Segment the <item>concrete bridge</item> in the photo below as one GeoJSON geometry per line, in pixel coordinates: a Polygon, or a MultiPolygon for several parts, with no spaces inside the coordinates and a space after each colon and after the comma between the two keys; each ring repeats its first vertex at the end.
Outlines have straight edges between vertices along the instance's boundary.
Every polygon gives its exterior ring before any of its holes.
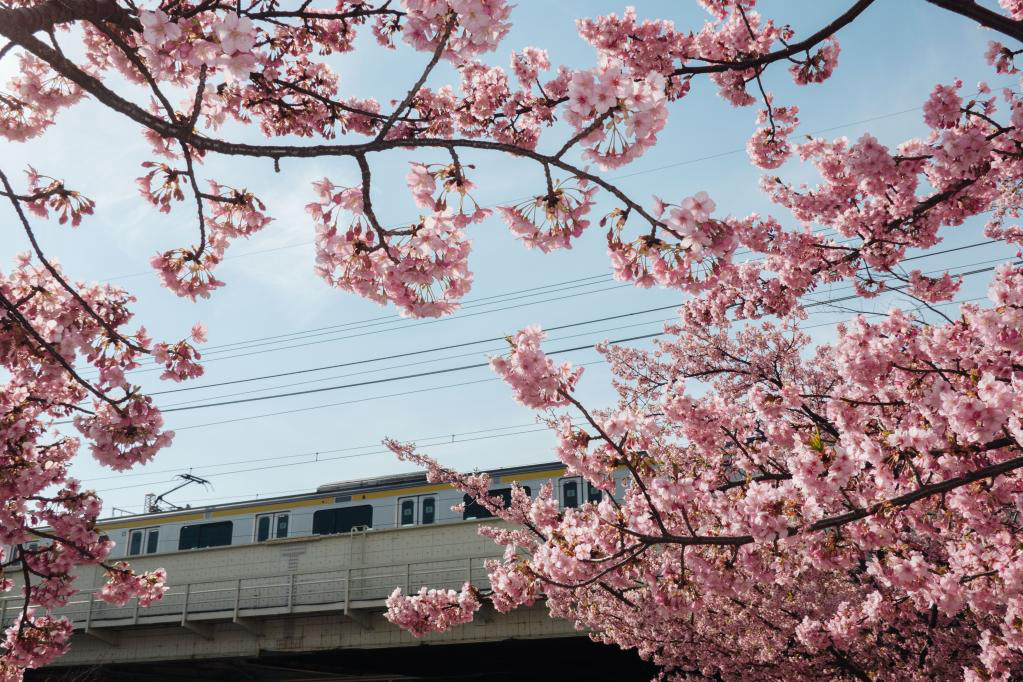
{"type": "MultiPolygon", "coordinates": [[[[459,589],[468,578],[481,587],[487,585],[483,561],[496,555],[499,548],[476,533],[478,522],[354,532],[339,536],[312,536],[133,558],[135,570],[167,568],[169,589],[158,604],[141,608],[134,602],[113,608],[94,595],[103,583],[103,570],[92,566],[79,572],[80,594],[58,613],[72,619],[75,629],[70,652],[51,667],[31,674],[28,679],[49,680],[308,680],[381,680],[454,679],[460,668],[459,679],[559,679],[562,673],[588,680],[650,679],[653,670],[633,655],[591,643],[568,622],[550,619],[542,604],[501,615],[487,605],[473,623],[417,639],[383,619],[384,600],[397,586],[459,589]]],[[[0,604],[0,621],[9,625],[22,606],[21,598],[6,597],[0,604]]]]}

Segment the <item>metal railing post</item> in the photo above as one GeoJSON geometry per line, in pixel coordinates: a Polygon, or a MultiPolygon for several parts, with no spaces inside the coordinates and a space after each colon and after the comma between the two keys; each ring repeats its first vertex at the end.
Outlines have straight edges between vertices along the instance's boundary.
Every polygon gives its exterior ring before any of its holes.
{"type": "Polygon", "coordinates": [[[182,617],[181,622],[184,624],[187,620],[188,609],[190,593],[191,583],[185,585],[185,589],[184,600],[182,608],[182,617]]]}
{"type": "Polygon", "coordinates": [[[352,580],[351,575],[351,568],[346,569],[345,590],[345,598],[344,613],[347,615],[350,609],[352,580]]]}
{"type": "Polygon", "coordinates": [[[87,612],[86,624],[85,629],[89,630],[91,626],[92,617],[93,613],[93,607],[95,594],[94,590],[89,593],[89,600],[87,612]]]}
{"type": "Polygon", "coordinates": [[[140,605],[139,600],[136,596],[135,601],[133,619],[133,623],[137,625],[139,621],[140,609],[140,605]]]}
{"type": "Polygon", "coordinates": [[[8,606],[8,602],[9,598],[3,596],[2,601],[2,608],[0,608],[0,628],[5,625],[6,621],[6,614],[8,606]]]}
{"type": "Polygon", "coordinates": [[[289,575],[288,588],[288,592],[287,607],[289,613],[293,612],[294,602],[295,574],[293,573],[289,575]]]}
{"type": "Polygon", "coordinates": [[[236,590],[234,608],[234,618],[237,619],[239,615],[240,605],[240,595],[242,580],[241,578],[238,578],[236,584],[236,590]]]}

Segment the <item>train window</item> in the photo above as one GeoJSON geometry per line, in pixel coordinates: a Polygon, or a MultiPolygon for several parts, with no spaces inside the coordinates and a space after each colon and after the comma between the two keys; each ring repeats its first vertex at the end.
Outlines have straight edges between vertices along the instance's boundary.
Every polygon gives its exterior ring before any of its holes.
{"type": "Polygon", "coordinates": [[[276,514],[276,530],[275,537],[279,539],[287,537],[289,524],[289,514],[276,514]]]}
{"type": "Polygon", "coordinates": [[[179,550],[223,546],[232,544],[233,522],[229,521],[190,525],[181,528],[179,539],[179,550]]]}
{"type": "Polygon", "coordinates": [[[422,503],[421,524],[432,524],[435,520],[435,516],[436,498],[432,496],[422,498],[422,503]]]}
{"type": "Polygon", "coordinates": [[[587,501],[593,503],[599,503],[602,499],[602,491],[591,483],[587,482],[587,501]]]}
{"type": "Polygon", "coordinates": [[[562,488],[562,505],[566,508],[575,508],[579,506],[579,480],[574,478],[567,480],[563,480],[561,484],[562,488]]]}
{"type": "Polygon", "coordinates": [[[135,530],[130,533],[129,546],[129,555],[133,556],[141,554],[143,537],[143,530],[135,530]]]}
{"type": "MultiPolygon", "coordinates": [[[[463,495],[464,508],[463,513],[463,520],[489,518],[493,516],[489,511],[468,495],[463,495]]],[[[511,488],[505,488],[501,489],[488,491],[490,496],[498,496],[503,498],[503,506],[506,508],[511,505],[511,488]]],[[[527,495],[531,495],[531,489],[527,486],[522,486],[527,495]]]]}
{"type": "Polygon", "coordinates": [[[129,534],[128,552],[129,556],[138,556],[144,553],[149,554],[156,553],[158,549],[159,537],[159,527],[132,529],[129,534]]]}
{"type": "Polygon", "coordinates": [[[149,529],[147,534],[146,549],[146,553],[149,554],[156,553],[157,551],[159,539],[159,528],[149,529]]]}
{"type": "Polygon", "coordinates": [[[399,506],[399,526],[407,526],[414,525],[416,521],[415,516],[416,506],[416,502],[415,498],[407,498],[400,501],[399,506]]]}
{"type": "Polygon", "coordinates": [[[313,518],[313,534],[329,534],[346,533],[356,528],[372,528],[373,509],[372,505],[361,505],[359,506],[320,510],[315,512],[313,518]]]}
{"type": "Polygon", "coordinates": [[[271,515],[268,514],[264,515],[258,515],[256,523],[256,541],[261,542],[266,541],[270,536],[271,515]]]}

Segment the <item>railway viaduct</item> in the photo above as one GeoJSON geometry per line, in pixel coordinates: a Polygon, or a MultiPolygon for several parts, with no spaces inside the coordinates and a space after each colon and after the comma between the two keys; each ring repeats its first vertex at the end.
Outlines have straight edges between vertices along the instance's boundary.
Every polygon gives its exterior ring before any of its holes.
{"type": "MultiPolygon", "coordinates": [[[[649,680],[656,672],[635,655],[591,642],[569,622],[549,619],[542,604],[502,614],[485,605],[475,622],[417,640],[383,618],[384,600],[396,586],[458,589],[467,580],[486,586],[485,559],[496,556],[497,546],[477,534],[477,522],[378,530],[331,536],[312,536],[133,558],[137,571],[163,567],[169,572],[169,589],[159,603],[142,609],[134,602],[114,608],[94,595],[104,581],[102,569],[93,566],[79,572],[77,584],[83,591],[58,613],[71,619],[75,627],[71,650],[54,665],[29,674],[26,679],[52,682],[208,680],[285,680],[295,682],[322,680],[515,680],[522,679],[649,680]]],[[[0,603],[0,620],[8,625],[22,608],[21,598],[6,597],[0,603]]]]}

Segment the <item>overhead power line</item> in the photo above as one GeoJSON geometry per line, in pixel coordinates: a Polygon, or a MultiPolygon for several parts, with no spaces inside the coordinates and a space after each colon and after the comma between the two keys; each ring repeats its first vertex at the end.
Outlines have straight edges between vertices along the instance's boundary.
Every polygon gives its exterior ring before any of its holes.
{"type": "MultiPolygon", "coordinates": [[[[499,377],[488,378],[420,389],[399,392],[395,393],[310,406],[274,412],[227,419],[173,428],[176,431],[180,431],[239,422],[298,413],[340,406],[367,402],[396,397],[400,397],[453,388],[457,388],[500,380],[499,377]]],[[[851,295],[824,301],[815,302],[804,307],[808,308],[829,305],[859,299],[860,295],[851,295]]],[[[960,273],[961,277],[993,270],[994,266],[967,273],[960,273]]],[[[838,324],[836,322],[830,322],[817,325],[805,326],[800,329],[810,329],[838,324]]],[[[581,363],[576,366],[583,367],[598,364],[604,364],[602,360],[586,363],[581,363]]],[[[649,334],[639,338],[655,338],[664,335],[664,332],[649,334]]],[[[863,310],[860,314],[878,315],[883,314],[863,310]]],[[[898,291],[893,287],[888,291],[898,291]]]]}
{"type": "MultiPolygon", "coordinates": [[[[610,290],[631,287],[631,283],[612,287],[509,306],[464,315],[421,321],[388,329],[368,331],[354,334],[247,352],[213,358],[204,358],[204,363],[250,356],[265,353],[304,347],[365,336],[388,331],[402,330],[485,314],[500,312],[546,302],[557,301],[610,290]]],[[[450,349],[478,343],[491,343],[504,337],[497,337],[464,344],[457,344],[406,353],[389,355],[378,358],[293,371],[198,386],[188,386],[151,393],[155,395],[186,391],[270,378],[277,378],[296,374],[333,369],[380,360],[394,359],[410,355],[450,349]]],[[[996,243],[999,240],[986,240],[966,245],[904,258],[900,263],[947,254],[996,243]]],[[[136,370],[129,374],[162,371],[162,367],[156,366],[148,369],[136,370]]],[[[650,312],[657,310],[667,310],[677,305],[654,308],[650,312]]],[[[566,328],[566,325],[548,328],[552,330],[566,328]]],[[[598,319],[594,321],[605,321],[614,317],[598,319]]]]}
{"type": "MultiPolygon", "coordinates": [[[[321,455],[370,448],[374,445],[369,445],[307,452],[273,457],[232,461],[198,468],[206,474],[219,477],[276,469],[288,466],[323,463],[345,459],[391,454],[390,450],[380,450],[329,457],[321,457],[321,455]],[[289,460],[311,456],[315,459],[302,462],[293,462],[255,467],[223,472],[207,472],[210,468],[258,462],[289,460]]],[[[432,437],[402,439],[417,443],[417,448],[423,449],[483,440],[550,431],[548,427],[516,431],[509,433],[490,434],[472,438],[455,438],[459,436],[518,428],[524,429],[531,425],[517,425],[476,431],[452,434],[444,434],[432,437]],[[436,443],[420,443],[424,440],[434,440],[449,437],[453,440],[436,443]]],[[[132,476],[157,475],[179,471],[185,467],[157,472],[141,472],[83,480],[102,480],[132,476]]],[[[104,489],[97,492],[106,492],[157,485],[165,481],[152,481],[143,483],[104,489]]],[[[837,321],[799,327],[805,330],[838,324],[837,321]]],[[[947,302],[937,305],[953,305],[979,300],[984,297],[947,302]]],[[[860,314],[881,315],[885,314],[862,310],[860,314]]],[[[281,494],[293,491],[276,491],[272,493],[264,493],[260,496],[271,494],[281,494]]],[[[579,366],[600,364],[600,360],[579,366]]],[[[497,381],[497,377],[484,381],[497,381]]]]}
{"type": "MultiPolygon", "coordinates": [[[[251,458],[198,466],[183,466],[153,471],[135,471],[78,479],[83,482],[124,479],[177,473],[183,470],[207,472],[210,468],[305,458],[318,458],[323,455],[354,452],[368,449],[379,448],[382,438],[376,442],[340,448],[326,448],[270,457],[251,458]]],[[[440,434],[430,436],[408,437],[399,440],[420,443],[444,439],[444,444],[468,441],[458,439],[464,436],[475,436],[497,432],[526,429],[537,425],[536,421],[525,424],[521,423],[475,430],[440,434]]]]}
{"type": "MultiPolygon", "coordinates": [[[[472,341],[446,345],[365,359],[316,367],[213,383],[169,389],[148,393],[154,396],[238,384],[310,373],[315,372],[367,364],[387,360],[397,359],[500,341],[507,338],[508,334],[499,336],[489,337],[472,341]]],[[[572,323],[545,327],[545,331],[550,332],[655,312],[660,312],[676,308],[681,304],[667,305],[572,323]]],[[[899,262],[906,262],[929,256],[936,256],[994,243],[996,239],[906,258],[899,262]]]]}

